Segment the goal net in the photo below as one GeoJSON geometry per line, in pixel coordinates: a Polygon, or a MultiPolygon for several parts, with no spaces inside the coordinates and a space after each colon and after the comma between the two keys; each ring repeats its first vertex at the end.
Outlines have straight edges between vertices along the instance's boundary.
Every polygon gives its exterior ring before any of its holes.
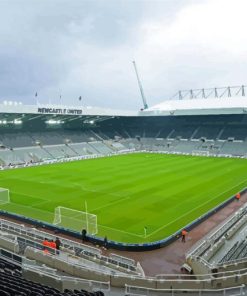
{"type": "Polygon", "coordinates": [[[0,204],[5,204],[10,202],[9,191],[8,189],[4,188],[0,188],[0,204]]]}
{"type": "Polygon", "coordinates": [[[98,230],[97,223],[97,217],[96,215],[81,211],[76,210],[69,208],[59,206],[55,208],[54,219],[53,224],[56,225],[82,232],[81,231],[82,229],[86,229],[88,234],[92,234],[93,235],[97,234],[98,230]]]}
{"type": "Polygon", "coordinates": [[[192,151],[192,155],[201,156],[209,156],[210,155],[209,151],[205,151],[196,150],[192,151]]]}

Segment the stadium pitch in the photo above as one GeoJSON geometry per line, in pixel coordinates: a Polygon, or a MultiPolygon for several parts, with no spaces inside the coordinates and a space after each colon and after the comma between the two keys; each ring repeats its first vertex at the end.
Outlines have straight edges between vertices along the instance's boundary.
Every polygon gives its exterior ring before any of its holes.
{"type": "MultiPolygon", "coordinates": [[[[1,209],[16,213],[36,219],[52,223],[54,216],[54,209],[59,206],[85,211],[84,205],[86,200],[89,213],[96,214],[98,221],[98,236],[104,237],[105,235],[110,239],[123,242],[133,243],[150,242],[162,239],[172,234],[225,200],[246,186],[247,159],[236,159],[190,156],[139,153],[78,161],[1,171],[0,176],[0,186],[10,190],[10,203],[1,205],[1,209]],[[146,228],[146,237],[143,229],[146,228]]],[[[80,223],[75,223],[72,228],[81,231],[80,223]]]]}

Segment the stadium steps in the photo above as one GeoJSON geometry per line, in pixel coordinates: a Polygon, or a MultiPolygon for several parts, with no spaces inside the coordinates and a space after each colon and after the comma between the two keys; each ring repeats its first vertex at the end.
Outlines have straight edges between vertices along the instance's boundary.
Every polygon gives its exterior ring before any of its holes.
{"type": "Polygon", "coordinates": [[[219,154],[220,152],[221,154],[224,147],[227,142],[225,140],[224,143],[223,141],[219,150],[219,154]]]}
{"type": "Polygon", "coordinates": [[[170,139],[173,133],[175,133],[175,129],[172,129],[170,133],[167,135],[166,139],[170,139]]]}
{"type": "Polygon", "coordinates": [[[237,249],[239,245],[239,242],[237,241],[225,255],[219,262],[219,263],[223,263],[229,261],[232,256],[237,249]]]}
{"type": "Polygon", "coordinates": [[[36,154],[29,152],[28,154],[32,159],[34,162],[39,162],[40,160],[40,159],[36,154]]]}
{"type": "Polygon", "coordinates": [[[75,150],[75,152],[79,155],[90,155],[98,153],[92,148],[87,144],[89,143],[84,142],[82,143],[70,143],[69,146],[75,150]]]}
{"type": "Polygon", "coordinates": [[[246,242],[245,247],[240,255],[238,259],[240,258],[243,259],[241,258],[246,258],[247,256],[247,244],[246,242]]]}
{"type": "Polygon", "coordinates": [[[127,138],[131,138],[130,134],[129,133],[126,129],[123,129],[123,131],[127,136],[127,138]]]}
{"type": "MultiPolygon", "coordinates": [[[[103,139],[99,134],[98,135],[95,131],[91,130],[92,134],[93,133],[96,138],[97,139],[101,141],[104,141],[104,137],[103,139]]],[[[108,137],[107,136],[107,138],[108,138],[108,137]]]]}
{"type": "Polygon", "coordinates": [[[93,144],[93,142],[90,143],[90,142],[87,143],[88,145],[89,146],[97,152],[97,154],[101,154],[101,153],[98,148],[96,148],[93,144]]]}
{"type": "Polygon", "coordinates": [[[96,151],[97,154],[101,154],[101,153],[98,149],[94,147],[92,143],[94,142],[89,143],[91,142],[88,142],[87,145],[95,151],[96,151]]]}
{"type": "Polygon", "coordinates": [[[51,156],[52,159],[55,159],[55,157],[48,151],[49,150],[45,148],[47,147],[39,146],[50,156],[51,156]]]}
{"type": "Polygon", "coordinates": [[[104,144],[110,149],[114,152],[116,152],[120,150],[118,149],[114,146],[112,141],[110,140],[108,141],[104,141],[104,144]]]}
{"type": "Polygon", "coordinates": [[[180,141],[176,147],[174,147],[174,150],[178,152],[181,152],[188,153],[196,149],[196,142],[186,141],[180,141]]]}
{"type": "Polygon", "coordinates": [[[238,259],[245,248],[246,244],[246,241],[243,240],[239,245],[238,249],[234,253],[231,259],[232,260],[238,259]]]}
{"type": "Polygon", "coordinates": [[[17,149],[13,149],[13,153],[22,160],[23,163],[29,162],[34,159],[32,157],[31,155],[30,157],[29,151],[26,149],[21,148],[17,149]]]}
{"type": "Polygon", "coordinates": [[[190,138],[193,139],[198,132],[200,128],[200,126],[196,128],[192,134],[190,138]]]}
{"type": "Polygon", "coordinates": [[[224,132],[225,128],[226,127],[222,128],[216,137],[216,139],[220,139],[221,136],[224,132]]]}
{"type": "Polygon", "coordinates": [[[109,139],[116,140],[116,138],[121,138],[119,139],[124,138],[125,133],[123,136],[123,131],[122,130],[120,131],[114,130],[113,133],[114,131],[114,135],[109,139]]]}
{"type": "Polygon", "coordinates": [[[44,147],[52,154],[54,158],[58,158],[57,159],[70,157],[70,156],[66,150],[67,147],[63,145],[52,145],[44,147]]]}
{"type": "Polygon", "coordinates": [[[231,142],[227,141],[223,143],[225,144],[223,145],[222,146],[220,152],[224,154],[229,154],[237,156],[240,156],[246,154],[246,149],[245,144],[246,146],[245,142],[231,142]]]}
{"type": "Polygon", "coordinates": [[[155,138],[158,138],[162,131],[162,130],[161,128],[155,136],[155,138]]]}
{"type": "Polygon", "coordinates": [[[85,149],[87,150],[85,150],[87,154],[91,154],[91,155],[95,154],[99,154],[99,153],[91,144],[90,146],[90,142],[86,142],[88,143],[84,143],[85,145],[85,149]]]}
{"type": "Polygon", "coordinates": [[[0,166],[6,165],[6,164],[3,159],[0,158],[0,166]]]}
{"type": "Polygon", "coordinates": [[[104,154],[108,155],[106,154],[111,154],[113,151],[113,149],[111,148],[103,142],[92,142],[91,144],[98,152],[99,150],[99,153],[104,155],[104,154]]]}
{"type": "Polygon", "coordinates": [[[220,261],[219,263],[226,263],[230,262],[235,261],[238,259],[244,258],[246,256],[247,248],[247,241],[245,240],[240,241],[242,242],[237,241],[232,247],[224,256],[220,261]]]}
{"type": "Polygon", "coordinates": [[[67,147],[72,150],[75,154],[76,155],[80,156],[79,155],[79,154],[71,145],[67,144],[67,147]]]}
{"type": "Polygon", "coordinates": [[[24,163],[24,161],[18,156],[20,155],[16,155],[13,150],[5,150],[5,154],[4,156],[1,152],[2,157],[6,157],[7,162],[9,163],[16,164],[20,163],[24,163]]]}

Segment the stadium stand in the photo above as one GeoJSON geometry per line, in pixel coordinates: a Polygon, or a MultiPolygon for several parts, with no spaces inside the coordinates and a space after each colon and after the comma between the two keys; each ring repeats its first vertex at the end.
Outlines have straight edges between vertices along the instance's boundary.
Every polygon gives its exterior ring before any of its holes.
{"type": "MultiPolygon", "coordinates": [[[[57,235],[25,225],[21,225],[12,221],[0,220],[0,283],[2,295],[101,295],[180,295],[242,295],[246,292],[247,272],[246,268],[247,256],[247,244],[245,227],[247,223],[246,208],[242,208],[196,245],[186,255],[186,263],[194,274],[159,275],[151,277],[145,275],[138,261],[114,253],[104,254],[101,249],[60,236],[61,246],[59,254],[53,249],[49,249],[47,254],[41,242],[46,238],[53,241],[57,235]]],[[[0,162],[2,169],[19,165],[26,165],[77,159],[138,151],[185,154],[226,157],[247,157],[247,114],[230,114],[198,115],[188,113],[188,115],[172,116],[102,116],[86,117],[84,122],[81,117],[63,118],[64,123],[54,127],[46,126],[48,114],[25,121],[21,127],[1,127],[0,144],[0,162]]]]}
{"type": "Polygon", "coordinates": [[[89,292],[83,289],[79,290],[75,289],[76,290],[66,289],[63,292],[56,288],[51,287],[38,283],[33,282],[22,277],[22,270],[20,266],[9,262],[1,258],[0,259],[0,285],[1,295],[8,296],[17,295],[22,296],[26,296],[28,295],[33,296],[50,295],[58,296],[67,295],[76,296],[74,295],[83,296],[102,296],[105,294],[101,291],[93,292],[89,292]]]}
{"type": "Polygon", "coordinates": [[[62,127],[58,127],[54,130],[49,130],[41,124],[36,123],[32,125],[32,129],[28,125],[20,129],[14,131],[7,128],[2,130],[0,138],[1,145],[0,154],[0,161],[1,165],[6,166],[10,164],[18,164],[32,162],[38,162],[50,159],[60,159],[78,156],[93,155],[107,155],[116,153],[128,149],[169,152],[172,153],[199,154],[206,151],[210,155],[233,157],[245,157],[247,148],[246,137],[247,120],[245,115],[206,115],[204,116],[193,116],[193,120],[188,120],[188,116],[171,117],[167,116],[158,118],[156,117],[132,117],[128,118],[122,117],[111,118],[105,121],[101,121],[93,126],[85,126],[82,130],[75,129],[71,126],[62,127]]]}
{"type": "MultiPolygon", "coordinates": [[[[130,274],[140,274],[143,272],[139,267],[138,263],[131,259],[114,254],[110,254],[109,257],[102,255],[102,251],[100,249],[83,244],[78,243],[64,238],[60,238],[61,242],[61,251],[67,254],[73,255],[73,260],[76,261],[77,260],[79,265],[80,258],[83,258],[83,265],[86,261],[91,268],[93,266],[98,269],[106,271],[106,270],[130,274]]],[[[57,236],[43,232],[34,228],[26,227],[10,221],[0,220],[0,229],[1,229],[3,238],[0,241],[0,245],[12,251],[23,254],[27,247],[32,247],[41,250],[43,249],[42,243],[47,237],[47,239],[55,241],[57,236]]],[[[68,257],[64,254],[64,257],[67,261],[68,257]]]]}
{"type": "Polygon", "coordinates": [[[246,206],[245,206],[235,213],[226,221],[196,245],[193,248],[187,255],[186,259],[196,274],[197,273],[209,273],[217,269],[219,272],[235,270],[244,268],[247,260],[247,254],[246,250],[247,246],[246,237],[247,218],[246,213],[246,206]]]}
{"type": "MultiPolygon", "coordinates": [[[[1,234],[0,247],[8,251],[1,249],[0,258],[3,256],[12,262],[15,260],[20,263],[21,262],[22,273],[25,279],[32,280],[36,279],[40,284],[49,283],[53,290],[55,289],[61,293],[73,287],[71,283],[79,290],[83,287],[91,285],[109,295],[167,295],[182,294],[186,292],[186,295],[202,295],[202,293],[210,295],[244,295],[245,288],[242,284],[246,282],[246,268],[241,269],[242,265],[238,265],[234,264],[234,269],[226,266],[218,269],[218,273],[212,273],[210,268],[210,273],[202,273],[201,269],[199,275],[160,275],[155,278],[136,275],[132,272],[137,268],[137,263],[131,259],[114,254],[112,254],[107,258],[101,254],[100,250],[87,245],[80,244],[61,237],[62,247],[59,255],[54,251],[50,249],[49,254],[43,252],[43,247],[40,243],[46,237],[53,240],[55,236],[46,232],[1,219],[1,227],[1,234]],[[114,273],[108,272],[109,268],[113,268],[115,263],[114,273]],[[78,255],[82,260],[79,265],[77,258],[78,255]],[[42,275],[41,279],[37,277],[37,273],[42,275]],[[109,293],[110,289],[114,290],[113,294],[109,293]],[[96,258],[100,258],[97,264],[96,258]]],[[[210,239],[215,241],[220,239],[220,234],[225,233],[230,231],[229,225],[235,225],[243,218],[244,212],[239,215],[234,215],[229,221],[225,223],[215,232],[211,234],[210,239]]],[[[198,253],[205,254],[205,250],[200,247],[200,251],[194,251],[193,254],[198,253]]],[[[242,243],[241,252],[244,250],[242,243]]],[[[192,267],[196,264],[192,262],[192,267]]]]}

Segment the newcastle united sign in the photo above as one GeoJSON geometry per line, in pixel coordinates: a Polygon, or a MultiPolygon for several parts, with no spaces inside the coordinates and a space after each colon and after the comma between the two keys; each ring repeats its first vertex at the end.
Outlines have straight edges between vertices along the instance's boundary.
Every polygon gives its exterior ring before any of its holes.
{"type": "Polygon", "coordinates": [[[58,108],[38,108],[38,113],[49,114],[56,114],[73,115],[80,115],[82,114],[82,110],[80,109],[74,109],[58,108]]]}

